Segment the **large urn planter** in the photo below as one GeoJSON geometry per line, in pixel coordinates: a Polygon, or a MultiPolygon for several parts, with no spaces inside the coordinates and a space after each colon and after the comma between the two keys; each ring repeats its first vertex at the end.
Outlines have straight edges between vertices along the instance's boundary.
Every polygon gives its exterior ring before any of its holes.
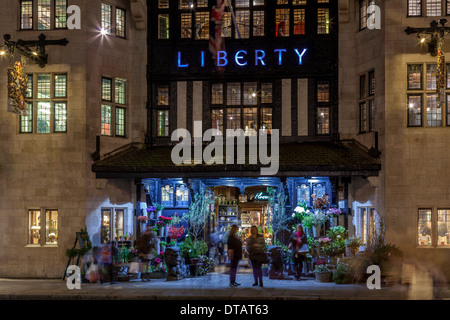
{"type": "Polygon", "coordinates": [[[330,271],[326,271],[328,272],[315,272],[315,277],[316,281],[323,283],[324,282],[331,282],[332,278],[332,272],[330,271]]]}

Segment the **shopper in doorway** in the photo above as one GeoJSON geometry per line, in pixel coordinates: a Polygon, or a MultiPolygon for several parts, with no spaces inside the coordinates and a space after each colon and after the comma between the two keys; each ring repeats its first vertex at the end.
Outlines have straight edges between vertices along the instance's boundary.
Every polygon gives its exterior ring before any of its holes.
{"type": "Polygon", "coordinates": [[[238,229],[238,225],[232,225],[229,232],[227,246],[228,244],[228,257],[231,261],[230,274],[230,287],[236,287],[240,285],[240,284],[236,282],[236,276],[238,264],[242,257],[242,243],[241,239],[237,236],[238,229]]]}
{"type": "Polygon", "coordinates": [[[307,237],[302,225],[298,224],[295,232],[293,232],[289,240],[289,249],[291,249],[291,256],[293,260],[294,264],[294,269],[296,280],[300,281],[301,277],[301,274],[303,270],[303,262],[306,261],[306,255],[298,252],[301,247],[305,244],[307,244],[307,237]]]}
{"type": "Polygon", "coordinates": [[[141,278],[142,282],[150,281],[150,262],[153,257],[152,251],[155,247],[156,241],[156,235],[152,230],[150,226],[147,226],[146,230],[140,237],[137,243],[138,254],[140,258],[141,262],[141,278]]]}
{"type": "Polygon", "coordinates": [[[258,280],[259,282],[259,286],[263,288],[262,269],[262,264],[266,262],[267,258],[266,254],[264,251],[265,243],[264,236],[258,233],[258,229],[257,226],[251,226],[251,235],[247,239],[247,252],[249,253],[249,257],[253,270],[254,282],[253,286],[258,286],[258,280]]]}

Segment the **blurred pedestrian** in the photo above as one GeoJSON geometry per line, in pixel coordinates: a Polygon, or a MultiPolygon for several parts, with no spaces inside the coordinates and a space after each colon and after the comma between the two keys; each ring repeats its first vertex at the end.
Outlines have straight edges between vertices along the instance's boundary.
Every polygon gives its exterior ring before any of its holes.
{"type": "Polygon", "coordinates": [[[238,225],[232,225],[228,235],[228,243],[227,241],[228,249],[228,256],[231,261],[230,272],[230,287],[236,287],[241,285],[236,282],[236,276],[238,264],[242,257],[242,243],[241,239],[237,236],[238,229],[238,225]]]}
{"type": "Polygon", "coordinates": [[[259,286],[263,288],[262,269],[262,264],[266,262],[267,256],[264,251],[265,243],[264,236],[258,232],[257,226],[251,226],[251,235],[247,239],[247,251],[249,254],[249,258],[251,262],[252,268],[253,270],[254,282],[253,286],[258,286],[258,280],[259,282],[259,286]]]}
{"type": "Polygon", "coordinates": [[[300,282],[301,276],[303,269],[303,262],[306,261],[306,253],[301,252],[302,246],[307,245],[307,237],[302,225],[298,224],[295,232],[293,232],[289,240],[289,249],[291,249],[291,256],[294,263],[294,269],[296,280],[300,282]]]}
{"type": "Polygon", "coordinates": [[[150,261],[154,258],[154,254],[152,252],[155,247],[157,242],[156,236],[151,227],[147,226],[145,231],[140,237],[137,242],[138,255],[141,261],[141,278],[142,282],[150,281],[150,261]]]}
{"type": "Polygon", "coordinates": [[[109,277],[110,284],[113,284],[113,262],[114,248],[111,244],[107,243],[104,243],[99,246],[97,262],[101,265],[100,280],[101,284],[105,283],[108,275],[109,277]]]}

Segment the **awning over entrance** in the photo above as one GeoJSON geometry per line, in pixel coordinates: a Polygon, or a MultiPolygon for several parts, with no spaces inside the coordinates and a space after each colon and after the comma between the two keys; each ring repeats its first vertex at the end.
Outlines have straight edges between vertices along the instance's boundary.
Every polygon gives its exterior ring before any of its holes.
{"type": "MultiPolygon", "coordinates": [[[[132,144],[119,151],[108,154],[103,158],[93,164],[92,169],[97,178],[161,178],[218,177],[228,176],[239,177],[261,177],[261,167],[267,167],[270,165],[260,164],[248,164],[248,148],[246,148],[246,164],[187,164],[175,165],[171,158],[173,146],[168,146],[147,148],[143,145],[132,144]]],[[[353,140],[336,143],[325,142],[280,144],[279,149],[279,168],[276,177],[304,176],[377,176],[381,166],[380,161],[372,156],[353,140]]],[[[270,156],[270,149],[267,154],[270,156]]],[[[224,158],[226,153],[224,149],[224,158]]]]}

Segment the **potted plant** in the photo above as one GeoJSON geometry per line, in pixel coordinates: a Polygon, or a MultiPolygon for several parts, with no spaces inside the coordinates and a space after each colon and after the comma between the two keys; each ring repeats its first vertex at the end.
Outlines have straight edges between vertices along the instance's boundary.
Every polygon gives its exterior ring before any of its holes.
{"type": "Polygon", "coordinates": [[[364,244],[360,238],[356,236],[353,236],[346,239],[345,238],[346,254],[348,256],[355,256],[356,254],[359,250],[360,246],[364,245],[364,244]]]}
{"type": "Polygon", "coordinates": [[[316,266],[313,272],[314,272],[316,281],[321,282],[331,282],[332,276],[332,271],[328,269],[327,265],[324,263],[317,264],[316,262],[316,266]]]}

